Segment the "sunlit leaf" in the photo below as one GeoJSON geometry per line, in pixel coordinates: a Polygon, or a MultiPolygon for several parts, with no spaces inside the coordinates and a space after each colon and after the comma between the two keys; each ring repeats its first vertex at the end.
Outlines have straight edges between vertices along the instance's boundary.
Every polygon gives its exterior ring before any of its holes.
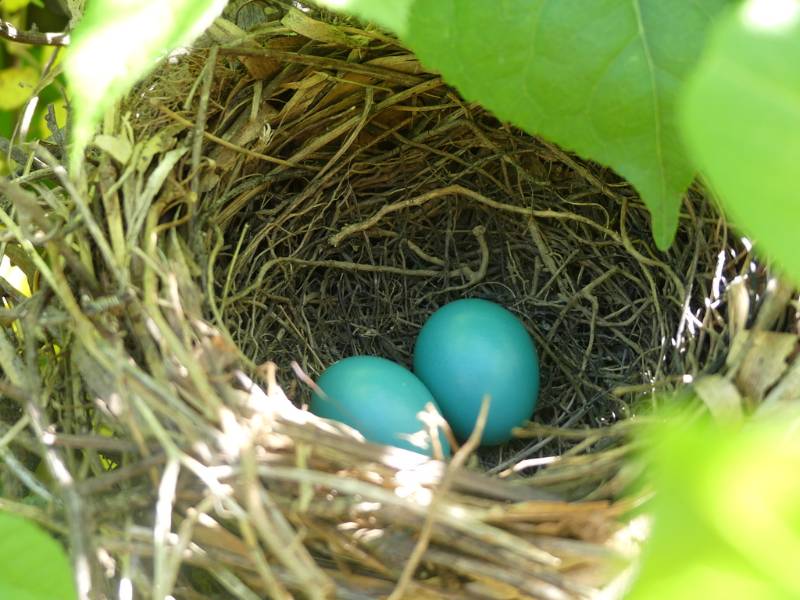
{"type": "Polygon", "coordinates": [[[0,70],[0,110],[12,110],[20,107],[30,98],[34,87],[39,82],[39,74],[37,70],[31,67],[11,67],[6,69],[0,70]]]}
{"type": "Polygon", "coordinates": [[[678,420],[667,421],[659,429],[649,432],[648,439],[653,442],[649,474],[657,492],[653,508],[655,524],[644,557],[640,577],[628,600],[705,600],[709,598],[746,599],[787,599],[800,597],[800,575],[795,558],[800,555],[800,477],[800,440],[795,433],[800,415],[793,414],[779,420],[749,423],[743,426],[703,423],[690,425],[678,420]]]}
{"type": "Polygon", "coordinates": [[[0,512],[0,598],[18,600],[69,600],[76,597],[70,564],[61,546],[51,537],[31,522],[10,514],[0,512]]]}
{"type": "Polygon", "coordinates": [[[770,580],[782,583],[795,598],[800,597],[800,574],[797,569],[796,557],[800,557],[800,477],[793,476],[800,471],[800,444],[797,440],[795,431],[772,427],[757,429],[725,448],[725,459],[708,479],[708,493],[718,502],[705,504],[709,518],[723,537],[770,580]],[[724,501],[714,496],[722,490],[726,493],[724,501]]]}
{"type": "Polygon", "coordinates": [[[4,0],[0,6],[7,13],[12,13],[20,10],[30,4],[31,0],[4,0]]]}
{"type": "Polygon", "coordinates": [[[683,106],[683,130],[689,150],[719,196],[725,209],[742,232],[756,240],[760,248],[787,270],[795,282],[800,283],[800,253],[798,249],[798,225],[800,221],[800,198],[797,187],[798,166],[800,162],[800,15],[800,6],[795,0],[758,0],[748,2],[718,24],[695,74],[687,85],[683,106]]]}
{"type": "Polygon", "coordinates": [[[73,34],[73,40],[64,62],[74,109],[73,139],[73,167],[88,142],[100,117],[108,107],[130,89],[133,84],[156,65],[167,52],[191,42],[205,30],[227,4],[226,0],[95,0],[88,3],[85,14],[73,34]]]}

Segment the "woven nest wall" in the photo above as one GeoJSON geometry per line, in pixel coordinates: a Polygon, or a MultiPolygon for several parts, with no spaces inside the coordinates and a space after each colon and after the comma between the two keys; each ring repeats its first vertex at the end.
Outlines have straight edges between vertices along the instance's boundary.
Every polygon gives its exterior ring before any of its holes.
{"type": "Polygon", "coordinates": [[[3,504],[44,524],[62,537],[98,598],[128,581],[141,596],[188,598],[586,598],[621,585],[637,541],[625,518],[648,497],[648,489],[634,486],[642,464],[630,461],[640,443],[634,435],[642,403],[652,405],[652,392],[682,390],[686,379],[729,369],[732,335],[758,321],[762,329],[786,329],[792,322],[789,290],[767,288],[768,275],[699,190],[689,191],[675,243],[667,253],[654,249],[648,215],[632,188],[612,173],[501,123],[480,107],[465,101],[392,39],[375,31],[263,2],[230,9],[193,51],[168,61],[122,103],[91,150],[81,175],[70,180],[59,166],[59,146],[39,147],[34,167],[2,185],[6,211],[5,252],[28,273],[35,290],[27,299],[2,279],[6,303],[0,360],[5,375],[2,416],[10,454],[3,475],[3,504]],[[352,431],[305,412],[310,381],[335,360],[357,354],[378,354],[408,366],[417,329],[437,307],[464,296],[492,299],[517,314],[536,340],[543,366],[538,410],[512,443],[493,449],[462,448],[448,465],[410,452],[363,443],[352,431]],[[63,480],[35,470],[42,460],[63,480]],[[736,301],[732,305],[725,286],[735,279],[736,301]]]}

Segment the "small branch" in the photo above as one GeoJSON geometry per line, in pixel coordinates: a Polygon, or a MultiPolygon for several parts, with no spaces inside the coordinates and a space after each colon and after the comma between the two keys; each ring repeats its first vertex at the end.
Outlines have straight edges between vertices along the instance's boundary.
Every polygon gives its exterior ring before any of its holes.
{"type": "Polygon", "coordinates": [[[33,45],[62,46],[68,46],[70,43],[70,34],[62,32],[55,33],[28,31],[21,31],[7,21],[0,20],[0,37],[18,43],[33,45]]]}

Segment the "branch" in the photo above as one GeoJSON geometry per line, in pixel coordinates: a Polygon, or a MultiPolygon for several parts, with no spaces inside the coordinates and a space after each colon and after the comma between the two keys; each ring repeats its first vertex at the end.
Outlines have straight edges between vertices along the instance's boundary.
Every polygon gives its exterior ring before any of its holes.
{"type": "Polygon", "coordinates": [[[70,44],[70,34],[62,32],[54,33],[27,31],[21,31],[7,21],[0,20],[0,38],[4,38],[14,42],[33,45],[66,46],[70,44]]]}

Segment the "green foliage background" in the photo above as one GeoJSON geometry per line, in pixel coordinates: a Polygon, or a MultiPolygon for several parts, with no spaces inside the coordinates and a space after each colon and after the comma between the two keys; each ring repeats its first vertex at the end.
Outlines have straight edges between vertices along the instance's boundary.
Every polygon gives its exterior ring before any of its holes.
{"type": "MultiPolygon", "coordinates": [[[[67,22],[67,17],[48,10],[38,1],[17,0],[13,2],[0,2],[0,18],[10,22],[21,29],[35,29],[41,31],[58,31],[64,28],[67,22]]],[[[31,73],[32,84],[38,81],[39,76],[52,56],[55,49],[17,44],[2,39],[0,43],[0,73],[23,69],[31,73]]],[[[39,94],[39,102],[31,120],[29,139],[47,138],[51,134],[44,120],[48,105],[53,104],[57,107],[56,112],[59,121],[62,126],[65,118],[64,88],[66,83],[63,77],[59,77],[39,94]]],[[[7,88],[0,91],[0,136],[10,140],[21,117],[27,98],[33,93],[33,89],[27,86],[13,91],[8,88],[19,87],[15,82],[6,81],[7,88]],[[11,96],[19,99],[12,102],[11,96]]],[[[0,170],[4,168],[0,158],[0,170]]]]}
{"type": "Polygon", "coordinates": [[[18,600],[69,600],[76,597],[70,565],[62,547],[39,527],[24,519],[10,514],[0,512],[0,598],[18,600]]]}

